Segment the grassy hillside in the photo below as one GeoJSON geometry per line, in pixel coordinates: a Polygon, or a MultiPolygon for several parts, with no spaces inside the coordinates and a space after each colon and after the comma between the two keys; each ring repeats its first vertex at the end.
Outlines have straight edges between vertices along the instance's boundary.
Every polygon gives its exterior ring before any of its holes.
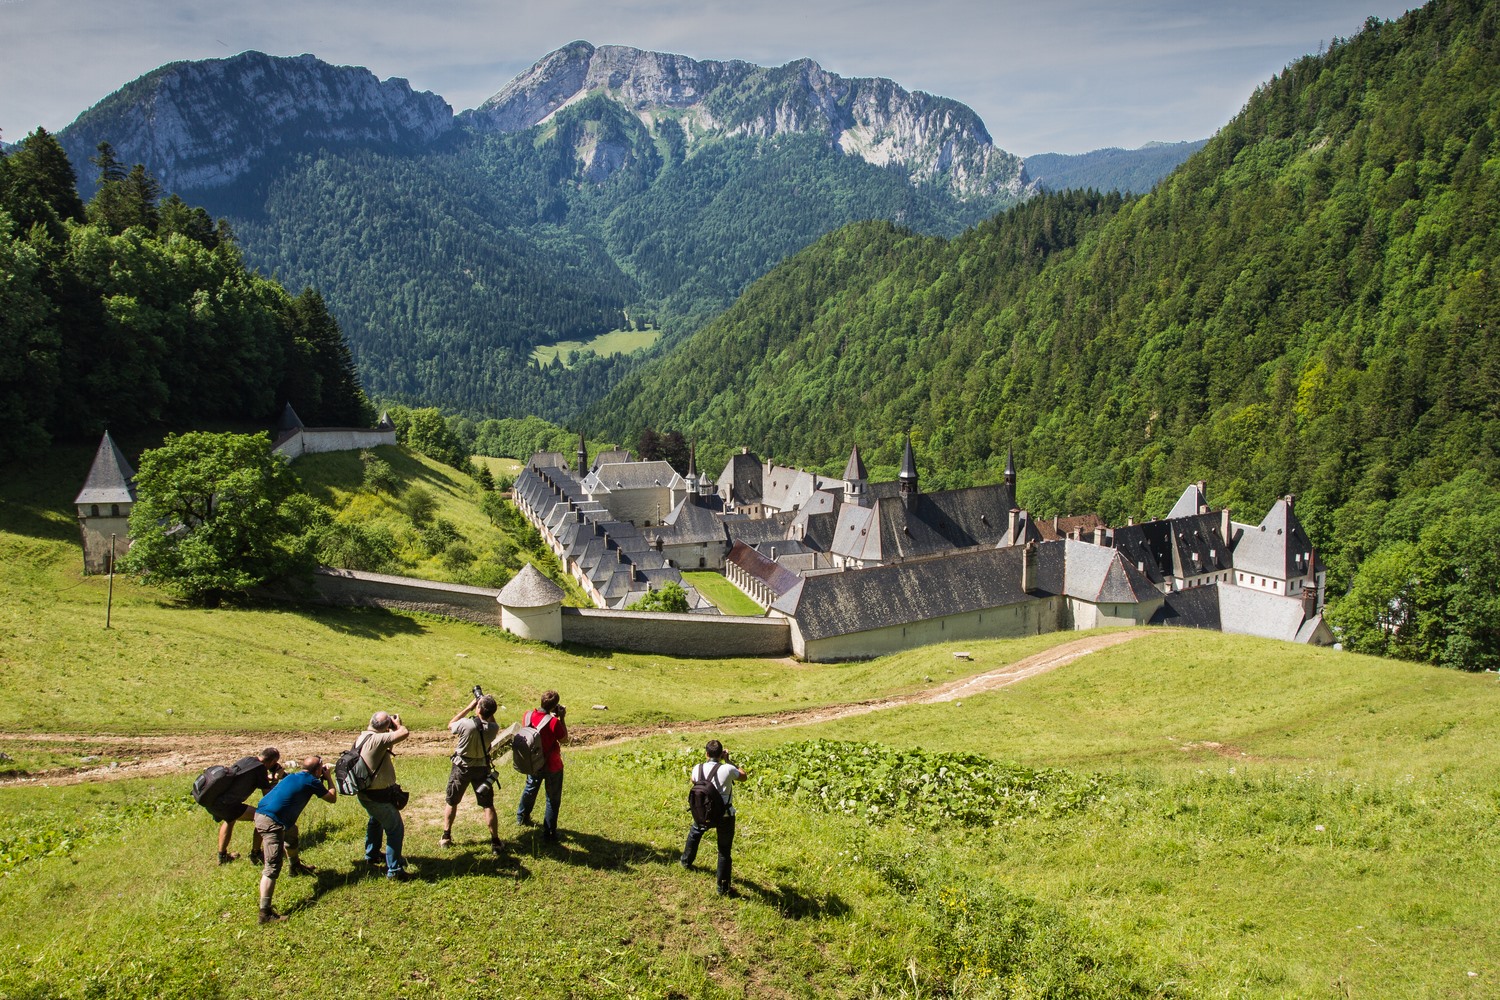
{"type": "MultiPolygon", "coordinates": [[[[700,739],[668,734],[621,747],[569,752],[561,846],[550,848],[506,823],[513,856],[490,860],[472,804],[461,809],[456,850],[437,849],[443,759],[403,758],[401,778],[416,794],[405,818],[417,882],[392,887],[358,872],[364,813],[351,803],[309,805],[302,836],[318,878],[283,878],[277,898],[293,920],[269,931],[253,926],[255,872],[244,861],[221,868],[212,862],[212,822],[182,799],[186,779],[0,789],[0,948],[0,990],[11,996],[312,996],[400,987],[441,998],[489,995],[496,989],[574,996],[1029,996],[1078,997],[1489,996],[1499,972],[1492,863],[1500,786],[1481,754],[1498,737],[1496,679],[1209,634],[1165,633],[1098,653],[1042,678],[955,704],[877,713],[835,723],[725,737],[753,779],[738,792],[737,901],[713,898],[711,876],[675,866],[685,823],[682,773],[700,739]],[[994,781],[934,778],[940,765],[967,776],[976,755],[1023,765],[1024,794],[996,799],[994,781]],[[985,826],[930,820],[933,800],[988,803],[985,826]],[[863,806],[899,780],[881,819],[863,806]],[[903,766],[890,767],[888,748],[906,748],[903,766]],[[853,766],[833,764],[853,739],[853,766]],[[820,776],[796,793],[798,773],[820,776]]],[[[726,694],[702,690],[719,666],[658,682],[706,716],[729,708],[726,694]]],[[[947,650],[913,653],[900,670],[947,667],[947,650]]],[[[502,816],[518,789],[507,779],[502,816]]],[[[801,668],[764,664],[785,677],[801,668]]]]}

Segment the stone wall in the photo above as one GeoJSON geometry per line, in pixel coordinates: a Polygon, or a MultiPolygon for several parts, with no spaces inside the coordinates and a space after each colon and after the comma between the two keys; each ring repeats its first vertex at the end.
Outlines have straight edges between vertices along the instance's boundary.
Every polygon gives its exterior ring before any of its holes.
{"type": "Polygon", "coordinates": [[[870,658],[934,643],[992,638],[1009,638],[1060,631],[1069,628],[1066,598],[1048,597],[1012,605],[945,617],[928,619],[901,626],[893,626],[806,642],[798,633],[794,641],[796,654],[812,663],[870,658]]]}
{"type": "Polygon", "coordinates": [[[313,587],[317,602],[337,606],[374,606],[437,614],[490,626],[500,626],[499,590],[345,570],[319,568],[314,577],[313,587]]]}
{"type": "MultiPolygon", "coordinates": [[[[691,657],[787,656],[792,649],[787,620],[703,614],[679,614],[560,608],[563,642],[603,648],[691,657]]],[[[490,626],[502,626],[497,590],[322,567],[314,576],[312,601],[333,606],[373,606],[437,614],[490,626]]],[[[283,593],[274,595],[287,599],[306,599],[306,595],[283,593]]]]}
{"type": "Polygon", "coordinates": [[[274,451],[284,455],[290,461],[303,455],[369,449],[384,445],[396,445],[396,430],[330,428],[303,428],[290,434],[275,447],[274,451]]]}
{"type": "Polygon", "coordinates": [[[595,647],[693,657],[771,657],[788,655],[792,649],[787,619],[691,614],[679,614],[562,608],[564,642],[595,647]]]}

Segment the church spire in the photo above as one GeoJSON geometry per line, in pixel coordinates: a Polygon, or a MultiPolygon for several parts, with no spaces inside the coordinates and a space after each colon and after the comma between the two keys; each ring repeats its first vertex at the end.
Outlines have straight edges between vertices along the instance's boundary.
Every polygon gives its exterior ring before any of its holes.
{"type": "Polygon", "coordinates": [[[908,503],[918,495],[918,474],[911,442],[911,434],[909,429],[906,434],[904,450],[901,467],[898,477],[899,485],[899,493],[904,503],[908,503]]]}
{"type": "Polygon", "coordinates": [[[856,445],[852,449],[842,477],[845,481],[844,502],[864,506],[866,502],[868,474],[856,445]]]}
{"type": "Polygon", "coordinates": [[[577,475],[581,479],[588,474],[588,460],[587,449],[584,432],[580,429],[577,456],[578,468],[577,475]]]}
{"type": "Polygon", "coordinates": [[[1009,445],[1007,451],[1007,461],[1004,473],[1004,483],[1011,491],[1013,497],[1016,481],[1016,473],[1013,452],[1013,445],[1009,445]]]}

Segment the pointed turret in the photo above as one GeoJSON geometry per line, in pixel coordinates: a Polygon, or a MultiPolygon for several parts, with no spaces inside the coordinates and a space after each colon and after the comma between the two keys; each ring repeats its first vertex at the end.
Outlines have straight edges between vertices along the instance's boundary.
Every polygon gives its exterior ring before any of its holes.
{"type": "Polygon", "coordinates": [[[291,404],[287,401],[278,422],[277,427],[278,436],[289,431],[301,429],[305,426],[291,404]]]}
{"type": "Polygon", "coordinates": [[[581,479],[589,473],[587,449],[584,432],[580,429],[579,436],[579,440],[577,452],[577,475],[581,479]]]}
{"type": "Polygon", "coordinates": [[[844,502],[864,506],[867,501],[867,483],[868,475],[856,444],[852,449],[842,477],[845,481],[844,502]]]}
{"type": "Polygon", "coordinates": [[[135,472],[109,434],[105,432],[84,485],[75,499],[83,546],[86,573],[108,573],[114,559],[128,550],[128,519],[136,498],[133,483],[135,472]]]}
{"type": "Polygon", "coordinates": [[[1016,481],[1016,472],[1013,454],[1013,444],[1007,448],[1007,461],[1004,473],[1004,483],[1011,491],[1013,498],[1016,481]]]}
{"type": "Polygon", "coordinates": [[[686,480],[690,494],[696,494],[698,490],[699,478],[696,466],[696,448],[695,443],[690,444],[689,461],[689,465],[686,480]]]}
{"type": "Polygon", "coordinates": [[[915,499],[919,492],[918,475],[911,440],[911,435],[909,430],[906,435],[904,450],[901,467],[898,477],[899,493],[903,503],[908,505],[915,499]]]}

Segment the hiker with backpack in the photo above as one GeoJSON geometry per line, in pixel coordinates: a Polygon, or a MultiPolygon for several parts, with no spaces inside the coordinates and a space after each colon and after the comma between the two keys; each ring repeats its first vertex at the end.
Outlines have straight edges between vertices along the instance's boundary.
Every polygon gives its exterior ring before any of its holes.
{"type": "Polygon", "coordinates": [[[496,698],[486,695],[476,686],[474,699],[450,720],[449,729],[457,738],[450,775],[446,789],[443,828],[439,846],[445,848],[453,846],[451,831],[458,806],[467,788],[473,787],[476,802],[481,809],[490,833],[490,845],[492,852],[498,855],[502,852],[494,801],[499,776],[493,771],[490,753],[499,728],[494,719],[497,708],[496,698]]]}
{"type": "Polygon", "coordinates": [[[747,779],[747,773],[732,762],[719,740],[713,739],[706,744],[706,760],[694,766],[691,773],[691,786],[688,799],[693,820],[679,864],[685,869],[693,869],[701,837],[710,829],[716,830],[718,852],[717,871],[717,890],[720,896],[731,895],[731,852],[735,830],[735,812],[733,804],[733,784],[747,779]]]}
{"type": "Polygon", "coordinates": [[[521,728],[517,731],[511,745],[513,766],[528,777],[517,807],[516,817],[518,825],[529,826],[534,825],[531,815],[539,791],[545,786],[545,805],[542,829],[543,840],[554,841],[558,839],[557,823],[563,784],[563,764],[559,745],[568,738],[565,720],[566,708],[560,704],[560,695],[550,689],[542,695],[539,709],[533,709],[523,715],[521,728]]]}
{"type": "Polygon", "coordinates": [[[358,800],[369,816],[366,833],[365,856],[368,864],[376,868],[384,868],[387,879],[406,882],[409,878],[403,853],[404,825],[400,810],[405,804],[406,793],[397,785],[392,749],[394,745],[408,738],[411,733],[396,714],[378,711],[372,715],[368,728],[359,735],[352,749],[364,767],[355,771],[368,772],[368,780],[356,780],[358,800]]]}
{"type": "Polygon", "coordinates": [[[283,863],[283,856],[290,858],[293,874],[315,874],[316,870],[301,862],[298,847],[297,819],[311,798],[316,796],[331,804],[336,802],[338,793],[332,769],[326,766],[320,756],[311,756],[302,761],[302,769],[283,778],[261,798],[255,810],[254,823],[263,845],[264,863],[259,889],[259,923],[264,924],[286,919],[272,908],[272,897],[283,863]]]}
{"type": "MultiPolygon", "coordinates": [[[[258,755],[245,757],[228,766],[215,765],[206,769],[194,783],[192,796],[219,822],[218,845],[218,864],[223,865],[239,858],[239,853],[229,851],[234,825],[238,820],[254,820],[255,808],[245,803],[253,791],[268,792],[285,773],[279,762],[280,754],[276,747],[267,747],[258,755]]],[[[250,858],[255,863],[263,863],[261,839],[258,833],[254,833],[250,858]]]]}

